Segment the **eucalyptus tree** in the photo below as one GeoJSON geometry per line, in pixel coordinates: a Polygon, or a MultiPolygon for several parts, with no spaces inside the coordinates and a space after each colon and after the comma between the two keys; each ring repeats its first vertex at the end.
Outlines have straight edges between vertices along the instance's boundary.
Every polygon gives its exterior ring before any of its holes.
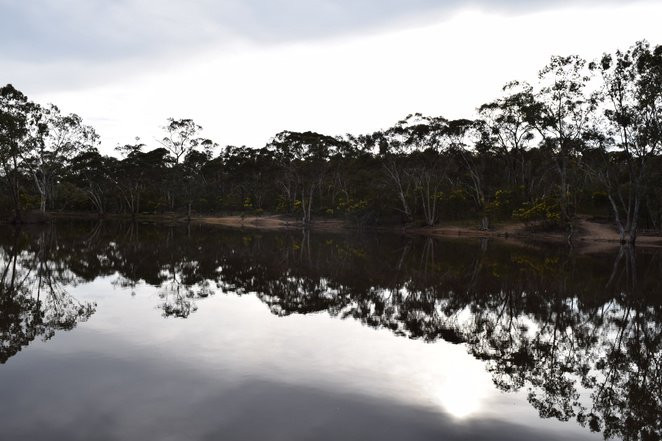
{"type": "Polygon", "coordinates": [[[462,186],[473,201],[475,209],[481,215],[480,230],[488,230],[490,225],[488,212],[491,186],[495,169],[494,165],[491,140],[485,137],[486,130],[484,121],[480,120],[473,121],[465,119],[449,120],[443,134],[447,140],[449,150],[452,154],[450,161],[458,164],[454,173],[454,179],[462,186]]]}
{"type": "Polygon", "coordinates": [[[189,182],[196,177],[190,173],[193,171],[190,166],[182,166],[181,162],[194,152],[201,152],[206,156],[211,157],[212,150],[218,146],[212,140],[201,137],[200,133],[203,129],[200,125],[196,124],[192,119],[177,119],[169,118],[166,125],[162,128],[165,132],[164,136],[159,142],[169,153],[172,158],[172,166],[168,174],[170,175],[169,184],[165,190],[166,195],[171,209],[175,209],[176,198],[180,193],[186,201],[187,211],[189,211],[191,201],[189,196],[189,192],[185,188],[182,195],[182,187],[187,187],[185,182],[189,182]]]}
{"type": "Polygon", "coordinates": [[[278,134],[273,138],[268,147],[273,153],[276,160],[280,166],[283,173],[282,185],[287,197],[296,197],[300,194],[300,199],[295,199],[295,204],[300,205],[303,225],[310,225],[314,197],[319,191],[329,168],[329,159],[336,152],[343,149],[348,144],[345,140],[313,132],[295,132],[285,131],[278,134]]]}
{"type": "Polygon", "coordinates": [[[416,114],[399,123],[394,129],[395,134],[399,137],[405,149],[409,151],[411,162],[408,171],[418,194],[425,224],[430,227],[439,221],[438,206],[441,196],[441,190],[447,178],[449,163],[448,159],[445,155],[446,151],[449,146],[447,135],[448,121],[442,117],[429,117],[416,114]]]}
{"type": "Polygon", "coordinates": [[[262,210],[269,194],[274,196],[277,191],[274,184],[277,182],[276,167],[272,151],[266,147],[258,149],[244,146],[240,147],[228,146],[222,152],[221,157],[231,193],[234,197],[234,203],[239,205],[243,209],[251,209],[262,210]]]}
{"type": "Polygon", "coordinates": [[[115,168],[118,161],[114,158],[107,157],[100,154],[96,148],[81,152],[72,159],[68,172],[67,178],[84,191],[93,207],[101,217],[107,212],[107,199],[112,187],[112,170],[115,168]]]}
{"type": "Polygon", "coordinates": [[[445,136],[448,122],[444,117],[430,117],[419,114],[413,114],[400,121],[396,125],[384,132],[383,136],[385,149],[383,151],[385,172],[397,192],[402,205],[403,214],[412,219],[412,213],[407,198],[407,189],[412,188],[420,203],[425,224],[432,227],[438,220],[438,203],[440,199],[442,186],[446,177],[448,162],[444,156],[445,151],[448,146],[448,140],[445,136]]]}
{"type": "Polygon", "coordinates": [[[165,136],[158,142],[174,157],[174,164],[178,164],[191,152],[195,150],[208,150],[214,147],[214,143],[210,140],[199,136],[203,128],[191,119],[178,119],[168,118],[167,123],[162,129],[165,131],[165,136]]]}
{"type": "Polygon", "coordinates": [[[123,205],[134,219],[143,206],[141,202],[148,191],[153,195],[158,194],[162,189],[163,179],[168,162],[168,153],[166,149],[160,148],[143,153],[144,144],[128,144],[117,148],[117,149],[128,153],[125,158],[117,162],[112,171],[112,179],[120,195],[123,205]]]}
{"type": "Polygon", "coordinates": [[[21,179],[25,172],[24,158],[36,145],[46,129],[45,125],[40,121],[41,115],[41,110],[39,106],[28,99],[25,95],[10,84],[0,88],[0,177],[5,182],[13,207],[15,221],[21,222],[21,179]]]}
{"type": "Polygon", "coordinates": [[[370,154],[378,155],[383,167],[384,174],[391,190],[396,196],[399,202],[399,207],[393,208],[400,213],[406,222],[410,222],[414,220],[414,216],[413,203],[411,195],[413,186],[406,172],[407,156],[401,143],[397,137],[393,136],[393,131],[391,129],[384,131],[378,131],[370,134],[357,137],[358,146],[370,154]]]}
{"type": "MultiPolygon", "coordinates": [[[[142,149],[146,146],[140,143],[117,146],[115,150],[126,156],[122,160],[117,162],[115,167],[111,170],[111,179],[119,193],[122,204],[134,218],[139,211],[140,207],[140,198],[144,184],[143,173],[141,169],[141,161],[142,149]]],[[[137,137],[135,141],[140,141],[137,137]]]]}
{"type": "Polygon", "coordinates": [[[75,114],[63,115],[57,106],[51,104],[41,109],[41,123],[44,127],[39,137],[35,140],[33,148],[24,152],[24,162],[32,177],[40,197],[40,211],[44,213],[47,207],[47,203],[52,197],[56,180],[70,164],[72,159],[78,154],[94,147],[99,138],[92,127],[84,124],[81,118],[75,114]]]}
{"type": "Polygon", "coordinates": [[[187,154],[181,166],[182,174],[182,185],[186,206],[187,219],[191,220],[192,208],[196,195],[201,193],[206,184],[203,169],[205,165],[210,159],[211,155],[210,152],[200,152],[193,150],[187,154]]]}
{"type": "Polygon", "coordinates": [[[542,139],[542,148],[550,152],[554,167],[558,175],[558,196],[560,216],[560,222],[568,226],[570,231],[568,238],[572,238],[575,209],[572,199],[574,188],[571,173],[577,170],[577,165],[581,158],[585,135],[589,127],[592,115],[597,106],[597,100],[589,91],[590,72],[587,71],[586,61],[577,56],[553,56],[549,64],[539,72],[540,87],[535,96],[535,102],[529,109],[527,122],[533,126],[542,139]]]}
{"type": "Polygon", "coordinates": [[[599,72],[602,80],[601,97],[604,117],[594,139],[600,141],[595,145],[602,151],[603,163],[597,165],[593,171],[605,186],[615,222],[619,231],[621,242],[635,243],[642,203],[653,172],[650,164],[662,149],[662,46],[651,48],[647,42],[640,42],[626,51],[613,54],[605,54],[599,62],[591,63],[591,69],[599,72]]]}
{"type": "Polygon", "coordinates": [[[535,107],[534,95],[532,85],[515,81],[507,83],[503,88],[504,95],[479,107],[478,111],[479,117],[483,122],[483,144],[490,147],[505,163],[506,179],[511,190],[521,185],[530,190],[531,174],[525,163],[525,153],[532,145],[534,138],[534,128],[530,121],[529,114],[535,107]]]}
{"type": "Polygon", "coordinates": [[[371,220],[382,203],[386,203],[388,199],[383,197],[383,188],[380,181],[374,178],[380,174],[381,165],[378,158],[370,152],[366,151],[361,139],[348,134],[343,138],[347,141],[343,149],[337,152],[330,159],[331,164],[329,176],[326,183],[329,198],[327,202],[331,213],[350,217],[361,223],[365,223],[371,220]]]}

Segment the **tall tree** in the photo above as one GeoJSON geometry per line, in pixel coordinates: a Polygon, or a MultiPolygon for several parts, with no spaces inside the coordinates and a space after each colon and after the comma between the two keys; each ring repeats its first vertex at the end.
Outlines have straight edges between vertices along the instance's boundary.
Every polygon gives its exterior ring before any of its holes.
{"type": "Polygon", "coordinates": [[[539,74],[541,85],[540,89],[536,94],[536,105],[528,115],[528,123],[533,125],[543,141],[543,147],[552,153],[553,163],[558,175],[558,197],[561,222],[569,227],[569,240],[571,240],[574,232],[573,223],[575,214],[572,193],[574,191],[571,173],[576,169],[584,143],[584,136],[589,127],[591,115],[595,111],[597,102],[587,89],[590,78],[586,68],[586,61],[577,56],[554,56],[548,65],[543,68],[539,74]]]}
{"type": "Polygon", "coordinates": [[[525,151],[529,149],[534,138],[534,130],[528,116],[535,107],[533,89],[529,84],[515,81],[507,84],[503,87],[504,96],[483,105],[478,109],[479,116],[484,123],[484,144],[488,145],[505,161],[505,168],[508,185],[511,189],[521,185],[528,189],[529,178],[525,165],[525,151]]]}
{"type": "Polygon", "coordinates": [[[150,189],[153,195],[158,193],[162,186],[165,173],[168,162],[168,153],[166,149],[160,148],[146,152],[142,152],[143,144],[121,146],[117,149],[129,152],[123,160],[118,162],[112,171],[112,178],[120,194],[123,205],[134,219],[140,213],[144,196],[150,189]]]}
{"type": "Polygon", "coordinates": [[[43,214],[46,210],[47,203],[52,197],[55,181],[59,174],[67,167],[74,156],[86,150],[93,148],[99,139],[92,127],[83,124],[82,120],[77,114],[62,115],[59,109],[52,104],[42,109],[41,113],[43,129],[39,137],[35,140],[33,148],[24,150],[24,161],[31,174],[40,197],[40,210],[43,214]]]}
{"type": "Polygon", "coordinates": [[[447,126],[447,120],[442,117],[427,117],[420,114],[413,114],[400,121],[393,127],[385,132],[383,146],[384,168],[387,176],[395,188],[402,205],[403,214],[411,219],[412,213],[407,198],[407,187],[412,186],[422,209],[425,224],[429,226],[434,225],[438,219],[438,204],[440,193],[448,163],[443,159],[443,151],[448,145],[445,133],[447,126]]]}
{"type": "Polygon", "coordinates": [[[488,163],[491,159],[490,150],[491,144],[483,142],[481,134],[485,132],[482,121],[472,121],[464,119],[449,121],[445,133],[450,142],[450,147],[460,160],[466,171],[468,192],[472,196],[477,212],[481,215],[480,230],[488,230],[490,226],[487,210],[488,203],[487,180],[487,174],[488,163]]]}
{"type": "Polygon", "coordinates": [[[200,137],[199,134],[202,130],[201,126],[196,124],[192,119],[177,119],[169,118],[166,125],[163,128],[165,135],[160,141],[163,147],[173,156],[175,164],[179,164],[189,153],[195,150],[203,149],[210,150],[214,145],[211,140],[200,137]]]}
{"type": "Polygon", "coordinates": [[[604,118],[593,139],[599,141],[596,145],[602,151],[603,163],[594,168],[594,172],[605,185],[617,228],[622,242],[635,243],[642,203],[652,170],[650,164],[654,157],[659,154],[662,148],[662,47],[651,48],[648,43],[640,42],[627,51],[604,55],[600,61],[591,64],[591,68],[599,72],[602,80],[601,94],[604,118]],[[624,174],[626,179],[620,178],[624,174]]]}
{"type": "Polygon", "coordinates": [[[392,129],[386,131],[380,131],[367,135],[358,136],[357,140],[363,151],[378,155],[386,179],[392,192],[396,194],[399,206],[394,208],[401,214],[405,222],[412,222],[414,218],[413,202],[411,201],[412,185],[406,172],[407,162],[407,154],[404,150],[402,144],[394,135],[392,129]]]}
{"type": "Polygon", "coordinates": [[[110,174],[118,160],[103,156],[99,153],[97,149],[91,149],[82,152],[72,159],[68,178],[72,180],[76,185],[84,191],[93,206],[99,215],[102,216],[106,213],[106,196],[110,191],[112,182],[110,174]]]}
{"type": "Polygon", "coordinates": [[[46,129],[45,125],[40,120],[40,107],[27,99],[29,98],[9,84],[0,88],[0,167],[2,167],[2,177],[8,189],[13,207],[15,221],[21,222],[21,204],[20,189],[21,177],[24,170],[24,158],[35,146],[46,129]]]}
{"type": "Polygon", "coordinates": [[[182,180],[181,184],[183,188],[184,197],[186,202],[186,208],[187,218],[190,222],[193,206],[193,201],[205,185],[205,176],[203,172],[204,165],[210,160],[210,152],[205,152],[191,151],[186,156],[183,163],[181,164],[182,180]]]}
{"type": "Polygon", "coordinates": [[[329,168],[329,158],[336,151],[343,148],[348,141],[313,132],[294,132],[286,131],[277,134],[271,142],[269,147],[273,152],[283,171],[286,180],[294,183],[297,191],[301,198],[298,202],[301,209],[303,225],[310,225],[314,197],[319,190],[329,168]]]}

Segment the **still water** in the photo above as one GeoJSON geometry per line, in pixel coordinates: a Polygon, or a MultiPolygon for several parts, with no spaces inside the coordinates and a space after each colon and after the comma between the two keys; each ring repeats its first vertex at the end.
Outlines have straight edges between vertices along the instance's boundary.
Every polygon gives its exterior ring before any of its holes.
{"type": "Polygon", "coordinates": [[[662,436],[662,298],[659,287],[662,251],[652,249],[608,249],[597,252],[473,240],[436,239],[384,234],[338,234],[240,231],[198,226],[176,227],[114,223],[78,224],[18,231],[4,228],[0,237],[0,440],[598,440],[603,438],[657,440],[662,436]]]}

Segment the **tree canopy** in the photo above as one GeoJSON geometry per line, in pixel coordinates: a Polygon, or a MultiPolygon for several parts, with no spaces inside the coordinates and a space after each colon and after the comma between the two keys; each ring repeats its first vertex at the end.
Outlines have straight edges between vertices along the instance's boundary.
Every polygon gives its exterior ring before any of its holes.
{"type": "Polygon", "coordinates": [[[89,211],[103,215],[120,212],[134,217],[144,213],[184,213],[189,219],[194,213],[281,214],[296,217],[306,226],[316,217],[340,217],[366,224],[435,225],[463,220],[488,230],[493,222],[515,220],[565,232],[572,237],[578,215],[602,216],[615,224],[623,242],[635,243],[638,231],[662,229],[662,194],[657,190],[662,182],[662,47],[640,41],[625,51],[618,51],[589,62],[578,56],[555,56],[540,71],[536,83],[513,81],[505,85],[500,95],[479,106],[471,120],[412,114],[388,128],[367,134],[336,136],[311,132],[281,131],[262,147],[228,146],[220,148],[216,142],[203,136],[204,129],[191,119],[168,119],[155,146],[140,142],[116,147],[119,157],[100,154],[100,137],[76,114],[63,114],[56,106],[36,104],[10,84],[0,88],[0,183],[5,190],[0,198],[0,210],[19,223],[25,211],[89,211]]]}

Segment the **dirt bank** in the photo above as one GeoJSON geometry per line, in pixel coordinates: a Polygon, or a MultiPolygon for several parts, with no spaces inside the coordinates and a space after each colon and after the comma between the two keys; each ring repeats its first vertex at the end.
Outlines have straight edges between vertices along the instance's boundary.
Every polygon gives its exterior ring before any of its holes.
{"type": "MultiPolygon", "coordinates": [[[[567,243],[567,233],[555,232],[533,231],[520,223],[505,223],[496,225],[488,231],[483,231],[470,225],[442,225],[431,227],[403,226],[370,226],[362,229],[373,231],[386,231],[406,234],[445,237],[456,237],[497,238],[518,241],[535,241],[567,243]]],[[[252,216],[222,215],[220,216],[196,216],[191,218],[191,223],[214,225],[235,228],[276,230],[281,229],[302,229],[302,222],[294,218],[278,215],[252,216]]],[[[599,223],[586,218],[579,218],[577,222],[573,241],[575,245],[593,249],[608,248],[618,245],[620,238],[615,227],[606,223],[599,223]]],[[[315,231],[332,231],[357,230],[358,226],[339,219],[322,219],[313,221],[309,228],[315,231]]],[[[159,215],[140,215],[135,219],[142,222],[159,222],[171,224],[187,223],[186,216],[170,213],[159,215]]],[[[642,234],[638,237],[637,246],[662,247],[662,236],[642,234]]],[[[59,219],[85,218],[92,219],[99,217],[88,213],[55,213],[52,218],[59,219]]],[[[109,215],[107,219],[131,220],[131,216],[109,215]]]]}

